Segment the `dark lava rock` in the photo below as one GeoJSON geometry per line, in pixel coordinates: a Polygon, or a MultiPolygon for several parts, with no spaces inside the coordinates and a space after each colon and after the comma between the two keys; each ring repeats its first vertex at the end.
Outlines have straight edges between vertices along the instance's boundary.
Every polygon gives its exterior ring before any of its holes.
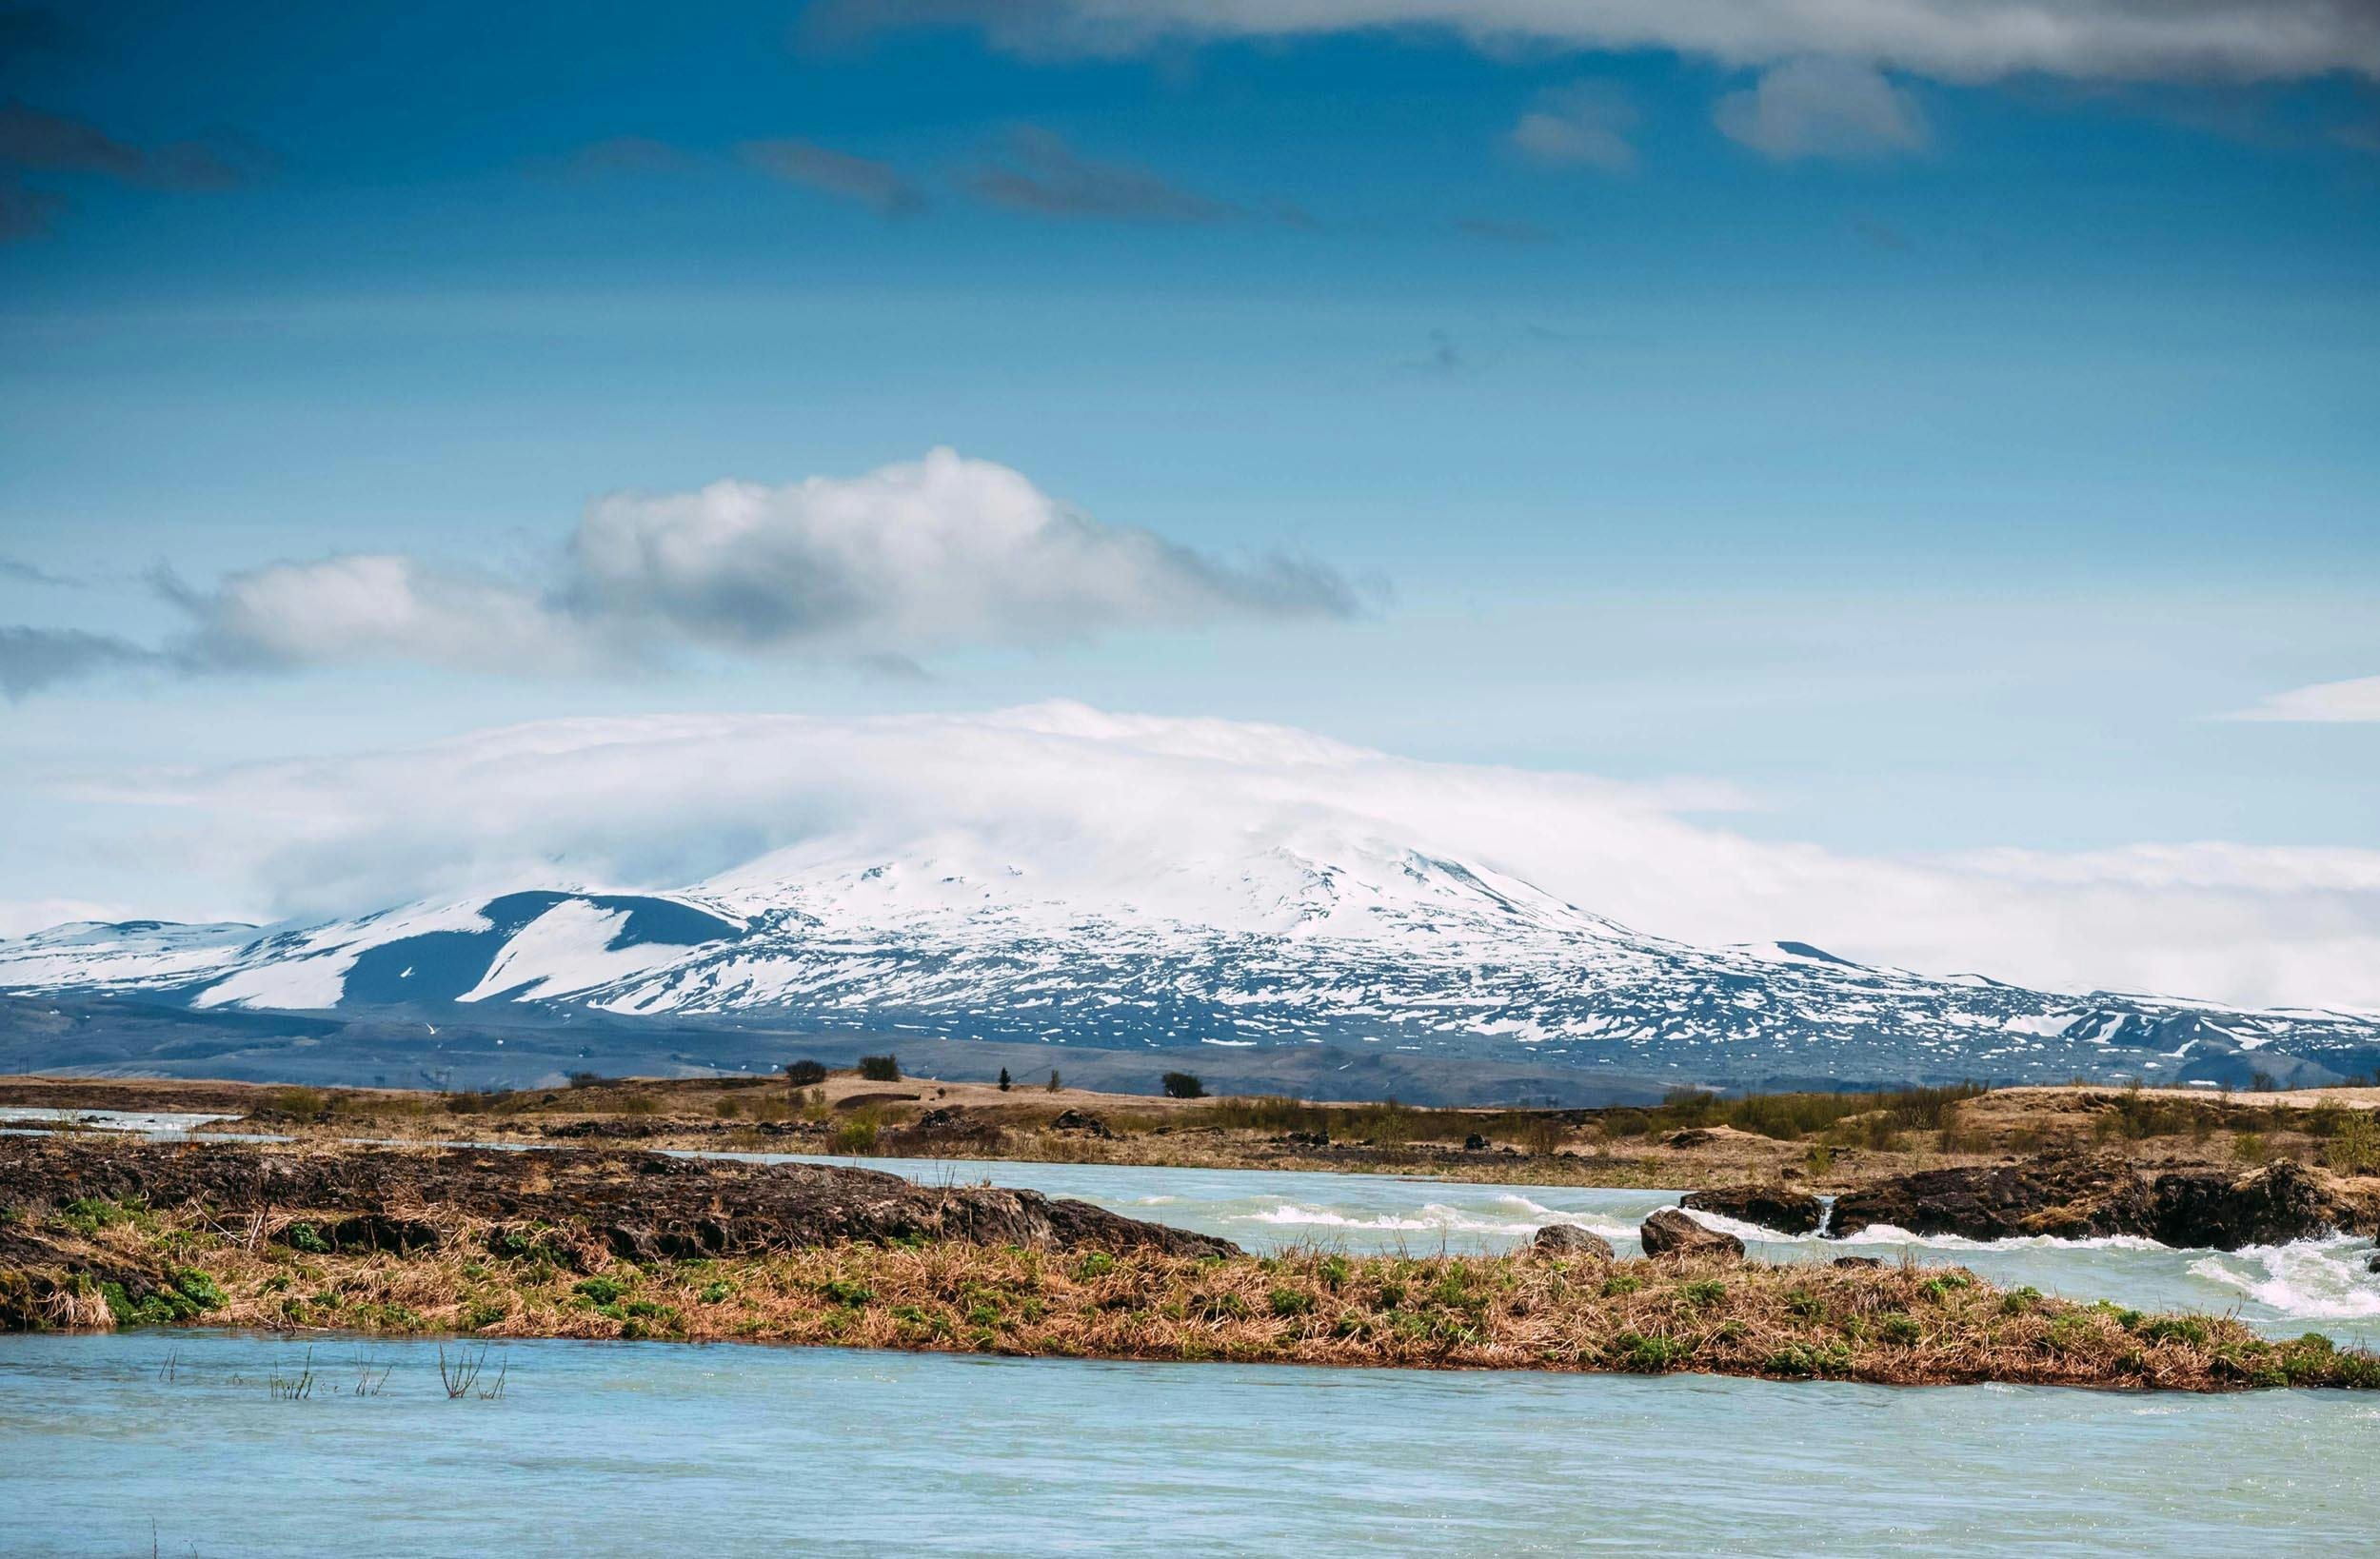
{"type": "Polygon", "coordinates": [[[2380,1252],[2376,1252],[2368,1261],[2367,1270],[2376,1273],[2380,1273],[2380,1252]]]}
{"type": "Polygon", "coordinates": [[[1080,1131],[1099,1139],[1112,1139],[1114,1135],[1101,1117],[1074,1108],[1068,1108],[1050,1122],[1052,1130],[1080,1131]]]}
{"type": "Polygon", "coordinates": [[[938,1107],[925,1112],[914,1124],[913,1129],[921,1132],[952,1128],[960,1123],[960,1111],[950,1107],[938,1107]]]}
{"type": "Polygon", "coordinates": [[[1816,1196],[1779,1186],[1755,1186],[1690,1193],[1680,1200],[1684,1208],[1711,1213],[1790,1234],[1815,1233],[1823,1220],[1824,1207],[1816,1196]]]}
{"type": "Polygon", "coordinates": [[[1326,1131],[1295,1131],[1287,1134],[1283,1139],[1287,1145],[1316,1148],[1331,1146],[1331,1138],[1326,1131]]]}
{"type": "Polygon", "coordinates": [[[1532,1250],[1539,1255],[1557,1258],[1581,1258],[1608,1263],[1616,1260],[1616,1253],[1609,1242],[1594,1233],[1571,1225],[1552,1224],[1539,1229],[1532,1242],[1532,1250]]]}
{"type": "Polygon", "coordinates": [[[1881,1258],[1871,1256],[1840,1256],[1833,1260],[1831,1264],[1834,1268],[1852,1270],[1878,1269],[1886,1264],[1881,1258]]]}
{"type": "Polygon", "coordinates": [[[1647,1256],[1711,1255],[1740,1257],[1745,1251],[1742,1242],[1733,1235],[1707,1228],[1677,1209],[1665,1207],[1650,1215],[1640,1227],[1639,1237],[1647,1256]]]}
{"type": "MultiPolygon", "coordinates": [[[[634,1260],[746,1255],[843,1240],[954,1240],[1050,1250],[1149,1248],[1184,1255],[1240,1254],[1227,1241],[1122,1216],[1090,1204],[1023,1190],[923,1186],[883,1172],[823,1164],[764,1164],[674,1156],[634,1151],[343,1148],[331,1151],[236,1143],[148,1143],[114,1138],[0,1137],[0,1205],[39,1210],[91,1196],[142,1202],[161,1211],[194,1204],[220,1219],[286,1213],[309,1223],[330,1243],[412,1251],[434,1241],[451,1218],[550,1223],[634,1260]]],[[[0,1265],[71,1266],[69,1253],[55,1250],[48,1262],[12,1262],[0,1251],[0,1265]]]]}
{"type": "Polygon", "coordinates": [[[2236,1249],[2243,1245],[2281,1243],[2370,1225],[2370,1214],[2337,1197],[2311,1171],[2288,1159],[2248,1173],[2205,1168],[2171,1171],[2148,1178],[2121,1160],[2046,1156],[2013,1164],[1922,1171],[1876,1182],[1836,1198],[1830,1233],[1845,1236],[1875,1224],[1889,1224],[1918,1234],[1954,1233],[1982,1239],[2035,1235],[2080,1238],[2127,1234],[2149,1237],[2177,1248],[2236,1249]]]}
{"type": "Polygon", "coordinates": [[[1463,1144],[1463,1150],[1467,1152],[1484,1152],[1489,1146],[1488,1139],[1482,1135],[1475,1132],[1468,1135],[1463,1144]]]}
{"type": "Polygon", "coordinates": [[[630,1140],[650,1138],[677,1129],[668,1124],[649,1119],[603,1117],[585,1119],[543,1128],[543,1134],[546,1138],[563,1139],[630,1140]]]}

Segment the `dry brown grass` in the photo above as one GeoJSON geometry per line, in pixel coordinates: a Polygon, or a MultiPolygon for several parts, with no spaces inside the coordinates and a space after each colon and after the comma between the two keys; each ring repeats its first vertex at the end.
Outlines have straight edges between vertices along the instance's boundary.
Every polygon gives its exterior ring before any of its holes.
{"type": "MultiPolygon", "coordinates": [[[[908,1247],[848,1243],[740,1259],[626,1265],[571,1229],[439,1219],[432,1209],[389,1209],[440,1222],[443,1243],[435,1253],[306,1255],[276,1242],[291,1216],[216,1226],[198,1216],[155,1214],[87,1236],[94,1252],[153,1255],[161,1247],[206,1273],[225,1294],[208,1324],[518,1337],[729,1339],[1005,1354],[1453,1369],[1686,1372],[1925,1385],[1987,1381],[2209,1391],[2275,1384],[2380,1386],[2380,1360],[2312,1338],[2274,1345],[2230,1318],[2148,1315],[1993,1288],[1959,1268],[1909,1266],[1863,1269],[1701,1261],[1560,1262],[1534,1256],[1354,1256],[1312,1250],[1272,1258],[1190,1258],[1138,1252],[1048,1252],[947,1243],[908,1247]]],[[[50,1317],[55,1325],[108,1325],[105,1304],[50,1317]]]]}

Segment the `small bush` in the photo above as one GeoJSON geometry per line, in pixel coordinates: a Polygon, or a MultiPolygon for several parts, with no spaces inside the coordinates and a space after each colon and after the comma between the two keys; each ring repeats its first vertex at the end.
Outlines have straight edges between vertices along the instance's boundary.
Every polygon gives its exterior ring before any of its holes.
{"type": "Polygon", "coordinates": [[[2369,1174],[2380,1169],[2380,1124],[2368,1110],[2352,1113],[2339,1124],[2325,1147],[2324,1157],[2330,1167],[2347,1174],[2369,1174]]]}
{"type": "Polygon", "coordinates": [[[1046,1088],[1046,1092],[1055,1093],[1061,1091],[1062,1085],[1060,1072],[1054,1068],[1050,1073],[1046,1088]]]}
{"type": "Polygon", "coordinates": [[[785,1064],[783,1070],[788,1085],[795,1088],[805,1088],[822,1084],[827,1079],[827,1070],[823,1064],[814,1059],[803,1058],[785,1064]]]}
{"type": "Polygon", "coordinates": [[[841,1123],[836,1130],[832,1141],[833,1150],[838,1153],[853,1154],[872,1154],[878,1146],[880,1123],[873,1112],[862,1111],[841,1123]]]}
{"type": "Polygon", "coordinates": [[[583,1280],[575,1285],[574,1292],[585,1297],[598,1306],[614,1304],[629,1292],[629,1285],[615,1277],[599,1275],[583,1280]]]}
{"type": "Polygon", "coordinates": [[[1000,1070],[997,1085],[1000,1091],[1004,1092],[1012,1091],[1012,1080],[1009,1071],[1004,1067],[1000,1070]]]}
{"type": "Polygon", "coordinates": [[[2234,1159],[2242,1164],[2260,1165],[2268,1161],[2271,1153],[2261,1134],[2251,1132],[2240,1132],[2233,1135],[2232,1151],[2234,1159]]]}
{"type": "Polygon", "coordinates": [[[1204,1097],[1205,1092],[1202,1081],[1198,1076],[1184,1072],[1166,1072],[1160,1079],[1165,1096],[1182,1099],[1195,1099],[1204,1097]]]}
{"type": "Polygon", "coordinates": [[[1317,1303],[1315,1296],[1302,1291],[1285,1287],[1277,1287],[1271,1291],[1269,1297],[1270,1310],[1277,1318],[1292,1318],[1309,1313],[1317,1303]]]}
{"type": "Polygon", "coordinates": [[[858,1074],[863,1079],[875,1082],[900,1082],[902,1076],[896,1055],[888,1054],[882,1056],[862,1056],[858,1062],[858,1074]]]}

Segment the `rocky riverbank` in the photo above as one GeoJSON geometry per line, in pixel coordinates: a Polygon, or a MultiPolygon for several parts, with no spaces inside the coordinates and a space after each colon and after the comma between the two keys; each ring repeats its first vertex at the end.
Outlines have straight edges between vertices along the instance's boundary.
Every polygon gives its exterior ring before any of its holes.
{"type": "Polygon", "coordinates": [[[1845,1191],[1828,1210],[1818,1197],[1783,1185],[1723,1188],[1689,1194],[1682,1205],[1790,1234],[1852,1235],[1871,1227],[1888,1226],[1921,1235],[1954,1234],[1979,1240],[2037,1236],[2081,1239],[2131,1235],[2183,1249],[2233,1250],[2350,1233],[2380,1233],[2380,1189],[2370,1176],[2347,1177],[2290,1160],[2239,1169],[2198,1168],[2153,1171],[2114,1155],[2049,1154],[2014,1163],[1940,1168],[1885,1176],[1845,1191]]]}
{"type": "Polygon", "coordinates": [[[1994,1288],[1957,1267],[1747,1263],[1740,1243],[1671,1209],[1652,1214],[1639,1235],[1649,1256],[1622,1262],[1594,1234],[1557,1225],[1528,1249],[1504,1256],[1358,1256],[1315,1251],[1254,1259],[1223,1242],[1015,1190],[921,1187],[859,1169],[691,1161],[634,1152],[545,1153],[150,1144],[91,1136],[0,1138],[0,1326],[100,1328],[174,1323],[473,1335],[722,1339],[1101,1357],[1417,1367],[1709,1372],[1917,1384],[1988,1381],[2215,1390],[2262,1385],[2380,1386],[2380,1359],[2311,1337],[2275,1344],[2223,1317],[2150,1315],[1994,1288]]]}

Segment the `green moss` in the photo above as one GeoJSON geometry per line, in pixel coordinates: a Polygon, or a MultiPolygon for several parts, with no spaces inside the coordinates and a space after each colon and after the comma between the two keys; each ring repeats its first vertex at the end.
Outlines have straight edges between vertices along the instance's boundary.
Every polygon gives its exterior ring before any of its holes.
{"type": "Polygon", "coordinates": [[[1271,1312],[1276,1317],[1292,1318],[1309,1313],[1315,1307],[1317,1301],[1313,1294],[1293,1288],[1278,1287],[1270,1291],[1269,1301],[1271,1312]]]}
{"type": "Polygon", "coordinates": [[[574,1285],[573,1292],[587,1298],[600,1308],[614,1304],[629,1292],[629,1284],[615,1277],[599,1275],[580,1281],[574,1285]]]}

